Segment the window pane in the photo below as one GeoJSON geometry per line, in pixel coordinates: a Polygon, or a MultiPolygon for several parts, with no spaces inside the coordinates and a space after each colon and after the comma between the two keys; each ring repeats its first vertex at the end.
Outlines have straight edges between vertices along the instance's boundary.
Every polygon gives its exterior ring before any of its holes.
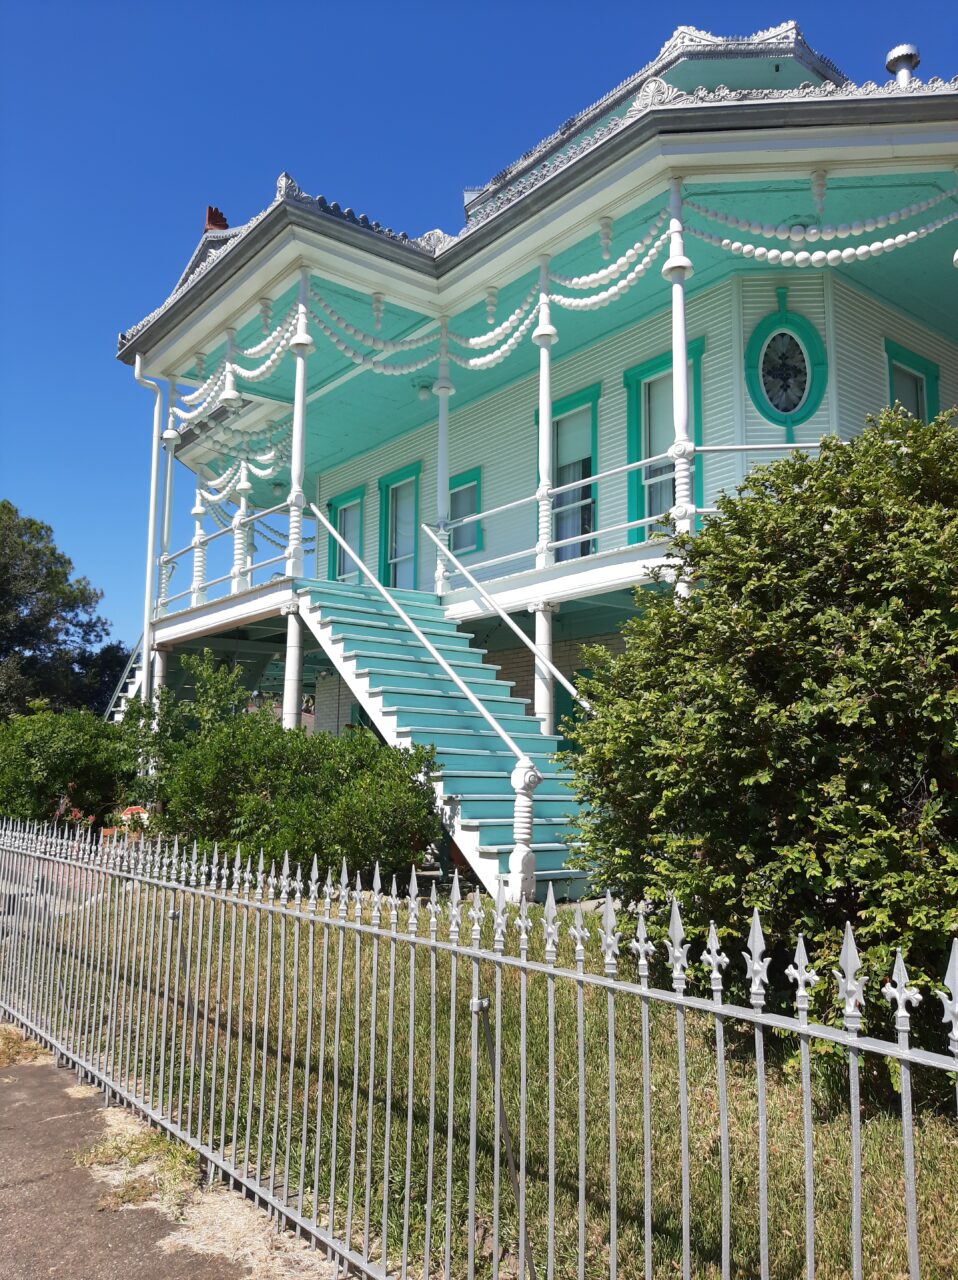
{"type": "Polygon", "coordinates": [[[906,410],[913,416],[923,420],[925,416],[924,403],[924,381],[922,377],[898,365],[892,365],[892,401],[899,401],[906,410]]]}
{"type": "Polygon", "coordinates": [[[391,585],[398,587],[414,587],[415,517],[416,480],[411,479],[391,487],[389,494],[389,553],[391,585]]]}
{"type": "MultiPolygon", "coordinates": [[[[669,372],[645,383],[644,443],[644,457],[655,457],[666,453],[674,441],[673,390],[673,375],[669,372]]],[[[674,467],[671,461],[663,461],[643,470],[643,482],[645,486],[645,516],[650,517],[667,513],[674,504],[674,467]]],[[[665,526],[652,526],[650,531],[654,531],[665,526]]]]}
{"type": "MultiPolygon", "coordinates": [[[[360,548],[360,525],[361,505],[358,501],[338,509],[338,531],[353,550],[358,553],[360,548]]],[[[337,564],[337,578],[358,581],[358,569],[354,560],[345,549],[339,546],[337,564]]]]}
{"type": "MultiPolygon", "coordinates": [[[[455,520],[478,513],[478,484],[473,483],[452,489],[450,496],[450,518],[455,520]]],[[[477,549],[478,521],[462,527],[456,527],[451,530],[451,549],[456,553],[477,549]]]]}
{"type": "MultiPolygon", "coordinates": [[[[557,419],[554,423],[555,485],[559,487],[593,475],[592,442],[592,408],[587,406],[557,419]]],[[[556,495],[554,499],[554,540],[559,541],[591,533],[594,527],[594,504],[591,485],[584,485],[556,495]]],[[[556,548],[554,557],[560,562],[593,554],[594,544],[589,538],[556,548]]]]}

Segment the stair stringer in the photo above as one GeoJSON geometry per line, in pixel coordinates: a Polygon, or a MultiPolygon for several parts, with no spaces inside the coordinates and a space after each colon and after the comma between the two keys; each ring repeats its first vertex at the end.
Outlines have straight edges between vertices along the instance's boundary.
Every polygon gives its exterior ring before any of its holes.
{"type": "MultiPolygon", "coordinates": [[[[310,605],[307,597],[301,597],[301,617],[340,677],[346,684],[386,742],[393,746],[408,746],[408,741],[402,735],[397,716],[384,709],[382,692],[372,687],[371,682],[358,671],[362,656],[347,654],[343,643],[332,634],[333,624],[322,621],[322,606],[310,605]]],[[[480,848],[481,833],[460,818],[459,796],[447,791],[441,771],[433,775],[432,780],[438,804],[443,813],[444,824],[479,881],[493,897],[498,889],[500,867],[498,855],[484,853],[480,848]]]]}

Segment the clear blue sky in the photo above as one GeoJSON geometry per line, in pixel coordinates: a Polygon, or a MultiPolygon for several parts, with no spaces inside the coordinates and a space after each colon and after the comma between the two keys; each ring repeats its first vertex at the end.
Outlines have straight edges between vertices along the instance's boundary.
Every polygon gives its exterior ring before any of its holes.
{"type": "Polygon", "coordinates": [[[3,2],[0,74],[0,495],[53,526],[58,544],[105,594],[102,608],[118,637],[133,642],[141,625],[151,399],[114,358],[116,335],[165,299],[201,234],[207,204],[217,204],[235,226],[269,204],[277,175],[286,168],[303,187],[414,235],[437,225],[454,232],[462,223],[461,189],[478,184],[647,61],[679,23],[739,35],[794,17],[810,42],[856,80],[885,80],[884,54],[906,39],[921,46],[923,78],[958,74],[958,27],[945,0],[859,5],[808,1],[779,8],[763,3],[641,5],[632,0],[454,3],[213,3],[3,2]]]}

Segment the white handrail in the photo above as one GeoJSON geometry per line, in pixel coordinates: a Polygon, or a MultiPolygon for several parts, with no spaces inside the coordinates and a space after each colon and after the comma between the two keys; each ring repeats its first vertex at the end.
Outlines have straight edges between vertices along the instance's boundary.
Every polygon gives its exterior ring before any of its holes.
{"type": "Polygon", "coordinates": [[[571,695],[585,710],[591,713],[591,705],[579,695],[574,686],[542,652],[539,648],[508,615],[491,595],[465,567],[448,547],[443,544],[430,526],[424,523],[421,527],[436,546],[438,550],[448,561],[455,571],[462,575],[484,600],[531,651],[537,660],[571,695]]]}
{"type": "Polygon", "coordinates": [[[308,504],[318,520],[340,547],[344,549],[361,572],[378,592],[470,703],[493,729],[519,761],[527,760],[527,754],[519,747],[438,651],[406,612],[319,509],[312,503],[308,504]]]}

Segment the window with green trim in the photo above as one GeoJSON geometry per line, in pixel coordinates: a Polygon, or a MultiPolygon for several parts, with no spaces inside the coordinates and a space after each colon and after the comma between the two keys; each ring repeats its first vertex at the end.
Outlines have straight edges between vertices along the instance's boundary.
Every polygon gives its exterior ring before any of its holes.
{"type": "MultiPolygon", "coordinates": [[[[674,441],[672,353],[667,351],[625,371],[623,379],[627,392],[627,439],[628,461],[632,463],[666,454],[674,441]]],[[[628,522],[636,522],[667,513],[675,503],[674,465],[671,459],[664,458],[657,463],[628,473],[628,522]]],[[[702,445],[702,359],[705,348],[705,337],[699,337],[688,342],[689,370],[689,433],[696,446],[702,445]]],[[[628,535],[631,544],[642,542],[651,532],[666,530],[667,523],[631,528],[628,535]]],[[[696,506],[704,506],[702,468],[693,462],[692,473],[693,493],[696,506]]]]}
{"type": "Polygon", "coordinates": [[[553,541],[563,544],[555,547],[555,561],[562,562],[594,554],[596,548],[594,539],[589,536],[597,527],[597,493],[595,484],[584,483],[597,471],[598,431],[598,405],[602,384],[596,383],[553,402],[552,434],[553,438],[553,488],[563,488],[553,498],[553,541]]]}
{"type": "Polygon", "coordinates": [[[387,587],[404,589],[415,589],[418,577],[419,513],[419,480],[422,464],[417,462],[379,479],[380,501],[380,578],[387,587]]]}
{"type": "Polygon", "coordinates": [[[889,404],[899,402],[909,414],[923,421],[933,419],[939,413],[939,366],[934,362],[904,347],[891,339],[885,339],[884,344],[888,368],[889,404]]]}
{"type": "MultiPolygon", "coordinates": [[[[361,559],[363,555],[363,533],[365,486],[360,486],[329,500],[328,507],[330,521],[357,557],[361,559]]],[[[327,574],[330,580],[354,583],[360,582],[361,575],[355,559],[334,538],[330,537],[327,574]]]]}
{"type": "Polygon", "coordinates": [[[787,309],[788,288],[780,287],[775,290],[779,308],[765,316],[752,331],[745,352],[745,382],[752,404],[766,421],[785,428],[786,443],[794,443],[794,428],[808,421],[818,410],[824,397],[828,374],[825,348],[817,328],[807,317],[787,309]]]}
{"type": "MultiPolygon", "coordinates": [[[[460,473],[450,478],[449,486],[450,494],[449,513],[451,521],[456,521],[479,514],[481,510],[481,466],[460,473]]],[[[483,535],[482,522],[473,520],[464,525],[453,525],[450,531],[450,549],[457,555],[480,551],[483,547],[483,535]]]]}

